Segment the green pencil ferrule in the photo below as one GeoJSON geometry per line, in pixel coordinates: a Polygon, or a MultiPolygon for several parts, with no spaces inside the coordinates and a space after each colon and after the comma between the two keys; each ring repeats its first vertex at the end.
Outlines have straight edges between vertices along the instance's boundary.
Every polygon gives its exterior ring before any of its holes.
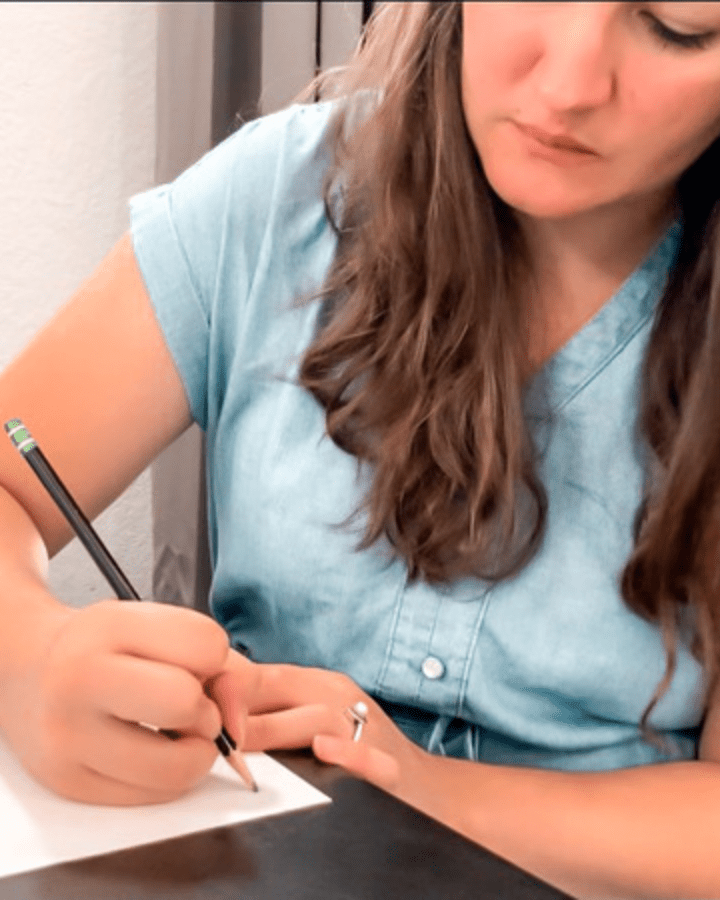
{"type": "Polygon", "coordinates": [[[21,453],[25,455],[38,446],[27,429],[19,419],[13,419],[6,422],[4,427],[9,437],[13,444],[21,453]]]}

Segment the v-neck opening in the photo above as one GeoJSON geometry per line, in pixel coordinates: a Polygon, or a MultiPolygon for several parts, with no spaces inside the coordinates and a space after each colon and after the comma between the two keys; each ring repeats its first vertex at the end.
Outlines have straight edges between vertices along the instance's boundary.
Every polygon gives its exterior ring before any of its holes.
{"type": "Polygon", "coordinates": [[[595,314],[550,357],[532,378],[525,389],[524,402],[528,418],[538,420],[558,411],[602,371],[643,327],[653,315],[670,270],[674,264],[679,246],[682,227],[681,221],[676,218],[639,265],[595,314]]]}

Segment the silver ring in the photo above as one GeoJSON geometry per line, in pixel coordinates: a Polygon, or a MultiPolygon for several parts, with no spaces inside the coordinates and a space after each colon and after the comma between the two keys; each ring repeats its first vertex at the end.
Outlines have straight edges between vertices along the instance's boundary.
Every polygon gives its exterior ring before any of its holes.
{"type": "Polygon", "coordinates": [[[359,701],[351,707],[345,708],[345,714],[354,724],[354,729],[352,737],[353,742],[360,739],[364,725],[368,722],[368,707],[363,701],[359,701]]]}

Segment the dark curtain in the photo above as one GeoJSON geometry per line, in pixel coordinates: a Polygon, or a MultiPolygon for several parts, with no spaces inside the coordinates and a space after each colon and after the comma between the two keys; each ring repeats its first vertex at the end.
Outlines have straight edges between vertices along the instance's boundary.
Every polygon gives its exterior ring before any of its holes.
{"type": "MultiPolygon", "coordinates": [[[[174,2],[158,4],[157,135],[156,180],[159,184],[173,179],[215,144],[227,137],[238,125],[272,109],[263,108],[264,86],[273,103],[289,101],[320,66],[337,64],[347,57],[372,9],[373,3],[329,2],[259,3],[261,2],[174,2]],[[290,37],[295,58],[289,60],[286,44],[290,37]],[[283,21],[292,19],[289,36],[283,21]]],[[[206,610],[210,578],[202,433],[194,426],[159,457],[152,468],[153,541],[154,545],[153,594],[156,599],[206,610]]]]}

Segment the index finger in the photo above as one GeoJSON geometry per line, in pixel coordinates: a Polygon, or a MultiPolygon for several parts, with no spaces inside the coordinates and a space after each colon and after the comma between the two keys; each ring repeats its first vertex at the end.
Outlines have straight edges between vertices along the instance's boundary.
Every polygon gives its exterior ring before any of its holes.
{"type": "Polygon", "coordinates": [[[85,609],[87,617],[96,619],[90,628],[96,641],[99,636],[105,645],[113,651],[165,663],[183,668],[205,681],[222,671],[228,657],[229,643],[227,635],[220,625],[208,616],[188,608],[150,602],[103,601],[85,609]]]}
{"type": "MultiPolygon", "coordinates": [[[[253,715],[278,711],[299,706],[321,703],[346,705],[350,700],[365,699],[365,692],[347,675],[333,670],[279,663],[280,664],[254,664],[248,675],[243,667],[237,682],[244,692],[249,713],[253,715]]],[[[232,674],[235,667],[231,663],[229,667],[232,674]]]]}

